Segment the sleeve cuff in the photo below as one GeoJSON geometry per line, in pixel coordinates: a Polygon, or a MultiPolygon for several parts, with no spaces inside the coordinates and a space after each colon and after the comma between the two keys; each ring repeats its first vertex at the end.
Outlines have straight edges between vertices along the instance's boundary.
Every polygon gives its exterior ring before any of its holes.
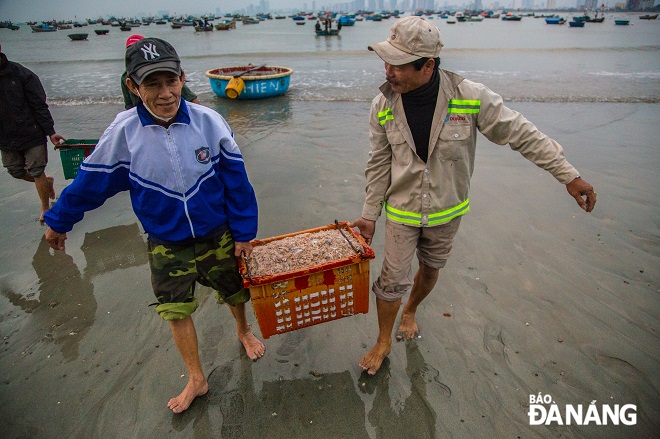
{"type": "Polygon", "coordinates": [[[569,183],[580,176],[579,172],[574,168],[572,170],[565,172],[555,176],[556,179],[561,183],[565,185],[569,183]]]}
{"type": "Polygon", "coordinates": [[[381,203],[375,206],[371,205],[365,203],[363,207],[361,216],[365,219],[372,221],[377,221],[378,217],[380,216],[383,204],[381,203]]]}

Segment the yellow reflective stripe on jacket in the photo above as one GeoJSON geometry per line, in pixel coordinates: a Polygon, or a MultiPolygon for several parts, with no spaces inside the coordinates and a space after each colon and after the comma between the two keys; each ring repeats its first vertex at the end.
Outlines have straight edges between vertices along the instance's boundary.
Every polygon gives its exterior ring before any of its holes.
{"type": "MultiPolygon", "coordinates": [[[[428,215],[428,224],[429,226],[442,224],[450,221],[454,218],[462,215],[468,212],[470,208],[469,203],[469,198],[460,204],[449,209],[428,215]]],[[[414,212],[409,212],[397,209],[385,203],[385,210],[387,218],[397,222],[417,226],[422,226],[422,215],[414,212]]]]}
{"type": "Polygon", "coordinates": [[[450,99],[448,106],[448,113],[453,114],[475,114],[479,113],[481,101],[479,100],[464,100],[450,99]]]}
{"type": "Polygon", "coordinates": [[[462,203],[454,207],[438,213],[432,214],[428,216],[428,226],[435,225],[446,223],[450,221],[454,218],[462,215],[466,213],[470,210],[469,198],[462,203]]]}
{"type": "Polygon", "coordinates": [[[383,111],[377,113],[378,118],[381,125],[384,125],[387,120],[394,120],[394,119],[391,108],[388,107],[388,108],[383,111]]]}

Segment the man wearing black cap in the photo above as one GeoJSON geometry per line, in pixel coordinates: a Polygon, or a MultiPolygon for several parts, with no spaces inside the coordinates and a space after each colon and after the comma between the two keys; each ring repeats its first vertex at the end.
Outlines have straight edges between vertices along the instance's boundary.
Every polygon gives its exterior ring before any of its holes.
{"type": "Polygon", "coordinates": [[[47,136],[55,146],[66,139],[55,132],[54,122],[49,110],[44,89],[37,75],[18,63],[9,61],[0,48],[0,149],[4,166],[12,177],[34,183],[41,203],[41,211],[39,220],[43,221],[44,212],[49,209],[49,199],[55,199],[53,178],[46,175],[45,170],[48,161],[47,136]]]}
{"type": "MultiPolygon", "coordinates": [[[[139,97],[130,91],[126,84],[127,74],[125,70],[120,77],[120,83],[125,109],[127,110],[136,106],[139,101],[139,97]]],[[[185,83],[182,89],[182,97],[187,101],[199,104],[199,102],[196,94],[191,91],[185,83]]],[[[126,41],[126,47],[127,49],[133,44],[143,39],[145,37],[136,33],[128,37],[126,41]]]]}
{"type": "Polygon", "coordinates": [[[366,196],[361,217],[353,223],[370,244],[374,233],[376,221],[384,208],[387,219],[383,266],[379,277],[371,287],[377,298],[379,333],[375,346],[358,362],[369,374],[375,374],[390,350],[394,325],[404,295],[409,294],[396,335],[396,340],[409,340],[420,335],[415,317],[418,306],[432,290],[451,253],[452,243],[462,217],[470,208],[468,193],[475,158],[477,129],[492,142],[502,145],[508,144],[538,166],[546,170],[562,183],[581,208],[590,213],[594,207],[597,198],[592,186],[579,177],[578,171],[565,159],[562,146],[541,132],[521,115],[505,106],[501,97],[484,86],[439,68],[442,41],[438,28],[422,17],[411,16],[397,21],[390,29],[390,37],[385,41],[368,47],[385,62],[386,82],[372,104],[370,122],[371,153],[365,173],[367,179],[366,196]],[[411,280],[411,262],[416,252],[420,268],[411,280]]]}
{"type": "Polygon", "coordinates": [[[250,359],[256,360],[265,354],[265,346],[252,333],[246,320],[245,305],[250,297],[238,272],[237,257],[252,253],[250,241],[256,237],[258,211],[254,191],[248,179],[241,153],[225,120],[215,111],[183,100],[180,94],[186,78],[175,50],[168,42],[155,38],[144,38],[129,47],[126,53],[127,87],[142,100],[136,107],[120,113],[103,134],[92,154],[83,161],[76,179],[62,193],[60,199],[44,216],[49,228],[45,235],[53,249],[63,249],[66,235],[88,210],[98,207],[108,198],[120,191],[129,190],[134,210],[148,236],[148,251],[153,289],[158,301],[155,311],[170,324],[174,340],[189,372],[188,382],[182,393],[169,401],[168,406],[175,414],[186,410],[195,398],[208,392],[208,384],[200,363],[195,327],[191,315],[198,308],[194,292],[196,281],[214,289],[219,300],[228,304],[236,322],[237,333],[250,359]]]}

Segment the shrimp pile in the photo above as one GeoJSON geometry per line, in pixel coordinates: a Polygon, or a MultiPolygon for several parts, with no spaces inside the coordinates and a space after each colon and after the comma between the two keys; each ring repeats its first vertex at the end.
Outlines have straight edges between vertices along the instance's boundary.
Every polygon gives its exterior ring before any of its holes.
{"type": "MultiPolygon", "coordinates": [[[[269,242],[265,245],[255,246],[247,261],[251,276],[256,277],[277,274],[300,269],[354,256],[356,252],[338,229],[330,229],[311,233],[304,233],[269,242]]],[[[344,230],[344,234],[356,249],[364,251],[363,247],[350,232],[344,230]]]]}

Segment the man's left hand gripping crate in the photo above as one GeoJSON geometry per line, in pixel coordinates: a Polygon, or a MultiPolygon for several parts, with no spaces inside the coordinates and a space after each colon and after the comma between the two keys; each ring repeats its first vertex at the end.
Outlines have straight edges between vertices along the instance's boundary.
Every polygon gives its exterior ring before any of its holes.
{"type": "Polygon", "coordinates": [[[368,312],[370,279],[369,274],[369,261],[374,258],[374,252],[358,234],[344,222],[261,240],[252,241],[253,248],[286,238],[307,233],[314,233],[326,230],[339,229],[345,237],[352,238],[347,244],[355,250],[351,256],[281,273],[252,276],[249,267],[250,261],[239,260],[239,268],[244,280],[244,286],[249,288],[252,302],[262,335],[266,339],[272,335],[279,334],[357,314],[368,312]],[[349,244],[352,240],[359,245],[349,244]]]}

